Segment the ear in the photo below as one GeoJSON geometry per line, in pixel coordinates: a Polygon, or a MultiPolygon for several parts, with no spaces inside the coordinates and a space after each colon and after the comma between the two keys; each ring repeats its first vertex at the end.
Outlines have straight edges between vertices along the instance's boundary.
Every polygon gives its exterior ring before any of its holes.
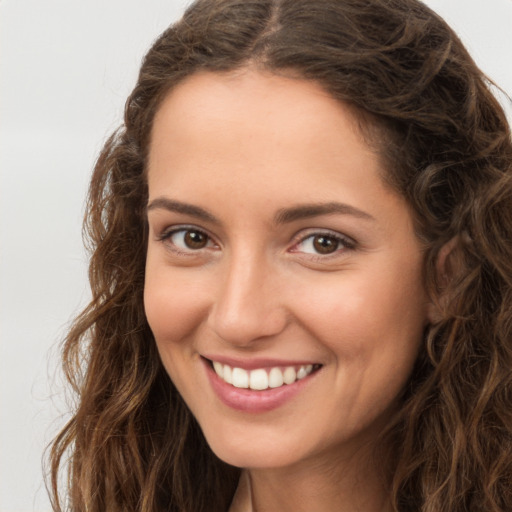
{"type": "Polygon", "coordinates": [[[435,266],[437,289],[437,294],[428,305],[427,312],[427,317],[430,323],[436,324],[443,318],[443,314],[450,299],[450,285],[453,281],[454,277],[460,272],[462,263],[459,252],[460,244],[460,236],[457,235],[444,244],[439,251],[435,266]]]}

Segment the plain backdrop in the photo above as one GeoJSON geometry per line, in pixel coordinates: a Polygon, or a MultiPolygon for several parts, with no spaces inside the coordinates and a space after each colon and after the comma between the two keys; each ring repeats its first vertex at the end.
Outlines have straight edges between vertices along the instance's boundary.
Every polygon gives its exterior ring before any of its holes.
{"type": "MultiPolygon", "coordinates": [[[[84,199],[92,166],[104,140],[120,124],[124,102],[134,84],[141,58],[157,35],[169,24],[178,18],[187,2],[179,0],[0,0],[0,399],[0,512],[50,511],[43,482],[41,462],[44,447],[66,419],[64,388],[59,370],[58,347],[72,318],[86,302],[88,295],[86,272],[87,258],[80,239],[84,199]]],[[[429,4],[456,29],[482,69],[511,95],[512,91],[512,0],[428,0],[429,4]]],[[[506,105],[510,119],[512,110],[506,105]]]]}

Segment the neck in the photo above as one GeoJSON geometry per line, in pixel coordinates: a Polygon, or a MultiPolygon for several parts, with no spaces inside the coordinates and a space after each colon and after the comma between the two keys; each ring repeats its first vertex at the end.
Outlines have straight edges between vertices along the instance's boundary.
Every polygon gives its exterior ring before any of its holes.
{"type": "Polygon", "coordinates": [[[390,510],[388,495],[383,475],[375,463],[370,463],[367,457],[352,457],[343,461],[333,460],[328,463],[324,459],[321,464],[310,461],[291,468],[251,469],[244,470],[229,512],[289,512],[308,512],[312,510],[324,512],[385,512],[390,510]]]}

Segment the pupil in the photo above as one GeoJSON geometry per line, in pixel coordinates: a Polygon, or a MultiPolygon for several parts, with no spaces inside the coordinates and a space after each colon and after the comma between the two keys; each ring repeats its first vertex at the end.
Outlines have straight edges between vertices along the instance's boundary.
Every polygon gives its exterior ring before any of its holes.
{"type": "Polygon", "coordinates": [[[317,252],[323,254],[328,254],[333,252],[337,249],[338,241],[332,237],[325,236],[315,236],[313,243],[314,247],[317,252]]]}
{"type": "Polygon", "coordinates": [[[205,247],[207,242],[207,237],[202,233],[195,231],[188,231],[185,235],[185,242],[188,247],[192,249],[199,249],[205,247]]]}

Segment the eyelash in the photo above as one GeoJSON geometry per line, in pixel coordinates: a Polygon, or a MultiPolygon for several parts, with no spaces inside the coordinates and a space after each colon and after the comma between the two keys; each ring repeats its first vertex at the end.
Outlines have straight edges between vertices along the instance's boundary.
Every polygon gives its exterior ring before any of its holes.
{"type": "MultiPolygon", "coordinates": [[[[295,235],[290,252],[297,253],[301,252],[311,259],[324,260],[339,255],[340,249],[344,252],[354,250],[357,244],[353,239],[336,232],[324,230],[311,231],[305,235],[295,235]],[[317,252],[315,253],[309,253],[295,249],[301,244],[304,244],[307,240],[316,238],[323,237],[334,240],[337,245],[334,251],[322,254],[317,252]]],[[[179,255],[189,256],[193,256],[207,247],[209,243],[217,244],[207,232],[194,226],[181,226],[174,227],[165,231],[156,238],[160,242],[167,243],[172,246],[171,250],[179,255]],[[206,246],[196,249],[191,248],[183,249],[179,248],[171,239],[176,234],[181,233],[185,236],[187,232],[193,232],[201,234],[207,238],[206,246]]]]}
{"type": "Polygon", "coordinates": [[[171,250],[179,255],[189,256],[193,256],[197,253],[204,248],[195,249],[191,248],[183,249],[179,248],[175,243],[170,240],[175,235],[179,233],[183,233],[184,235],[188,232],[194,232],[202,235],[207,238],[207,244],[212,242],[216,245],[211,236],[203,230],[195,227],[196,226],[179,226],[166,230],[160,234],[157,238],[158,241],[172,246],[171,250]]]}
{"type": "Polygon", "coordinates": [[[301,252],[311,259],[318,260],[325,260],[331,257],[339,256],[340,251],[344,252],[354,250],[356,247],[356,242],[352,239],[346,236],[336,232],[325,230],[317,230],[315,231],[311,231],[305,235],[303,234],[297,237],[297,240],[292,247],[291,252],[301,252]],[[311,239],[311,243],[314,244],[314,238],[323,237],[334,240],[337,244],[335,249],[331,252],[322,254],[318,252],[312,253],[296,250],[295,248],[311,239]]]}

